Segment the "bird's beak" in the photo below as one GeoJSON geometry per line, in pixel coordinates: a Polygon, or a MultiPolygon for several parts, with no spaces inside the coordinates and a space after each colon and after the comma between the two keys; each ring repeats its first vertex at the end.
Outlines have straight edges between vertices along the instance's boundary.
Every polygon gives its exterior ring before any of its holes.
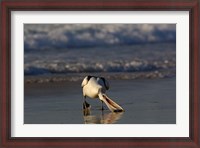
{"type": "Polygon", "coordinates": [[[102,101],[106,104],[110,111],[115,112],[122,112],[125,110],[115,102],[109,98],[109,97],[104,94],[100,93],[99,96],[102,101]]]}

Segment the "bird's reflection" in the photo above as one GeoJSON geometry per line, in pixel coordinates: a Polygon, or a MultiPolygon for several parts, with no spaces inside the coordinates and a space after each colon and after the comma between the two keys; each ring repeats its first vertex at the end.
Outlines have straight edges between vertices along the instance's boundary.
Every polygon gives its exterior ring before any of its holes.
{"type": "Polygon", "coordinates": [[[100,111],[100,114],[91,114],[91,112],[90,108],[85,108],[87,109],[83,109],[84,121],[85,124],[110,124],[115,123],[119,120],[120,120],[123,114],[123,112],[111,112],[107,113],[103,111],[100,111]]]}

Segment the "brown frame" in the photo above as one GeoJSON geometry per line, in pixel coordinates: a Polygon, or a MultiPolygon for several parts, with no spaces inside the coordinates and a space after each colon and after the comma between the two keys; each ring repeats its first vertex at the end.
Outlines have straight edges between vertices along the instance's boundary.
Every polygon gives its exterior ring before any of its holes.
{"type": "Polygon", "coordinates": [[[0,81],[1,115],[0,121],[1,131],[1,142],[0,147],[66,147],[162,147],[191,148],[200,148],[200,104],[199,87],[200,81],[199,77],[200,67],[200,63],[199,59],[200,55],[200,50],[198,41],[200,41],[199,35],[200,35],[199,23],[200,13],[199,8],[200,4],[200,0],[127,0],[112,0],[108,1],[100,0],[50,0],[33,0],[29,1],[15,0],[4,0],[1,4],[1,48],[0,52],[1,58],[0,71],[0,81]],[[27,138],[29,137],[14,138],[10,136],[11,130],[11,80],[10,76],[11,74],[11,52],[10,48],[11,38],[11,11],[15,11],[25,10],[31,10],[35,11],[40,10],[44,11],[51,10],[59,11],[62,10],[71,10],[75,11],[80,10],[97,10],[102,11],[106,10],[111,11],[122,11],[127,10],[131,11],[138,10],[145,11],[154,10],[159,11],[163,10],[170,11],[189,11],[190,15],[190,62],[190,105],[190,126],[189,137],[183,138],[180,137],[176,138],[163,138],[159,137],[153,138],[106,138],[95,138],[97,137],[89,138],[53,138],[27,138]]]}

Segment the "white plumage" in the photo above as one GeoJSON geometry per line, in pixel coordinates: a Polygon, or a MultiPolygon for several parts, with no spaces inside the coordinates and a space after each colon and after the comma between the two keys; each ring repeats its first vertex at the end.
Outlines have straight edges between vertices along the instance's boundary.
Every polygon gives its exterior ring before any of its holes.
{"type": "Polygon", "coordinates": [[[116,112],[123,111],[123,108],[120,106],[115,102],[106,96],[105,92],[109,89],[109,85],[108,81],[104,78],[102,77],[88,76],[84,78],[81,85],[83,89],[83,94],[84,98],[88,97],[93,99],[98,98],[107,105],[107,106],[112,112],[116,112]]]}

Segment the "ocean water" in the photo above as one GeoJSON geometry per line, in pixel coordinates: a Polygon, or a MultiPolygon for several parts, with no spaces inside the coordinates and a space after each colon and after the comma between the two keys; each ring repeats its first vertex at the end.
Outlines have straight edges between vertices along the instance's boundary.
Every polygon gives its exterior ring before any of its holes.
{"type": "Polygon", "coordinates": [[[62,75],[69,76],[72,80],[75,76],[80,77],[80,75],[91,74],[99,74],[103,73],[109,75],[106,77],[112,77],[118,75],[117,79],[124,78],[128,79],[133,78],[133,74],[142,73],[142,76],[147,76],[153,72],[155,76],[153,77],[174,77],[176,73],[176,43],[155,43],[153,44],[148,44],[128,45],[99,47],[83,48],[75,48],[57,49],[37,50],[25,51],[24,60],[24,72],[25,78],[31,78],[31,76],[36,76],[40,77],[47,76],[55,76],[62,75]]]}
{"type": "Polygon", "coordinates": [[[110,80],[110,88],[106,94],[113,100],[123,107],[125,112],[118,113],[114,113],[110,112],[104,103],[104,111],[101,110],[101,101],[98,99],[93,99],[87,98],[86,101],[91,105],[91,109],[84,112],[83,107],[83,99],[82,94],[81,81],[69,82],[41,83],[35,83],[25,84],[24,105],[24,123],[27,124],[176,124],[176,78],[166,78],[162,79],[149,79],[127,80],[110,80]]]}
{"type": "Polygon", "coordinates": [[[24,58],[24,73],[25,77],[24,90],[24,123],[27,124],[108,124],[176,124],[176,44],[172,42],[168,43],[140,44],[135,45],[107,46],[80,48],[70,48],[35,50],[25,51],[24,58]],[[118,113],[112,113],[105,107],[106,110],[101,111],[101,102],[97,99],[87,99],[87,102],[91,104],[91,110],[84,112],[82,108],[83,102],[81,82],[86,75],[97,75],[105,77],[110,83],[110,89],[107,93],[108,96],[122,106],[126,112],[118,113]]]}
{"type": "Polygon", "coordinates": [[[24,120],[24,124],[31,124],[110,124],[176,124],[176,24],[24,24],[24,120]],[[82,110],[83,102],[81,83],[83,78],[88,75],[92,75],[105,77],[110,83],[110,89],[106,94],[124,108],[125,112],[119,113],[112,113],[105,107],[104,111],[101,110],[101,102],[97,99],[91,99],[87,98],[87,102],[91,104],[91,110],[82,110]]]}

